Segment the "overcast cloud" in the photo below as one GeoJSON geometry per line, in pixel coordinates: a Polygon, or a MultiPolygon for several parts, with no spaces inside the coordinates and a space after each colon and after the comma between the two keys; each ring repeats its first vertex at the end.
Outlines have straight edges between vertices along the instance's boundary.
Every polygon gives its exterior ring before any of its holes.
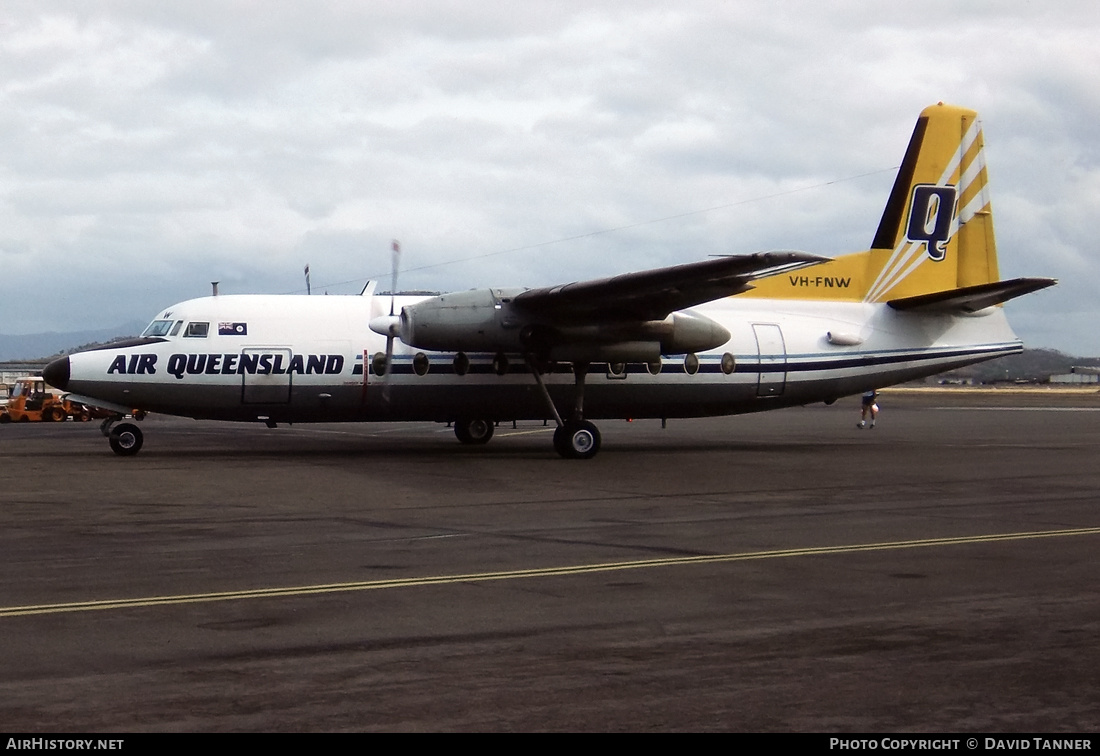
{"type": "Polygon", "coordinates": [[[357,293],[370,276],[388,281],[390,239],[402,240],[402,289],[454,290],[487,285],[538,286],[696,260],[713,254],[794,248],[832,255],[867,248],[920,109],[939,100],[975,108],[983,119],[1003,276],[1054,276],[1060,286],[1011,303],[1009,317],[1026,344],[1100,355],[1095,288],[1100,266],[1090,232],[1100,212],[1100,7],[1093,2],[677,2],[207,2],[7,2],[0,17],[0,333],[97,328],[151,318],[161,307],[208,292],[213,279],[224,293],[304,292],[302,269],[309,262],[315,292],[357,293]]]}

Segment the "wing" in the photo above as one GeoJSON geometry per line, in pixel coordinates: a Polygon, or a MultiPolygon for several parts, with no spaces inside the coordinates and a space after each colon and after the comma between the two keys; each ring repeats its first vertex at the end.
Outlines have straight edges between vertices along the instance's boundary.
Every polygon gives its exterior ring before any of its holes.
{"type": "Polygon", "coordinates": [[[751,281],[828,261],[828,258],[797,251],[773,251],[741,256],[731,256],[612,277],[524,291],[512,299],[517,308],[562,322],[647,320],[661,320],[672,312],[723,297],[737,294],[752,288],[751,281]]]}
{"type": "Polygon", "coordinates": [[[678,312],[698,304],[745,291],[755,279],[823,262],[828,259],[800,252],[766,252],[746,256],[722,258],[541,289],[520,290],[481,289],[442,295],[404,306],[399,316],[373,318],[369,328],[380,334],[399,337],[403,343],[417,348],[443,351],[535,353],[543,360],[649,362],[661,355],[704,351],[726,342],[731,336],[723,326],[699,314],[678,312]]]}

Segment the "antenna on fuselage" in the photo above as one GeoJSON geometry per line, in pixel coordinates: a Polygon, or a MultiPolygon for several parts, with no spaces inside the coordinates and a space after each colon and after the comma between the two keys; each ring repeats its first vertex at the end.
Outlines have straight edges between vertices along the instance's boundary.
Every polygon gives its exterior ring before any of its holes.
{"type": "Polygon", "coordinates": [[[212,291],[212,296],[217,297],[219,293],[218,288],[220,281],[211,281],[212,291]]]}
{"type": "Polygon", "coordinates": [[[308,263],[304,267],[304,273],[307,291],[307,295],[311,295],[310,271],[310,267],[308,263]]]}

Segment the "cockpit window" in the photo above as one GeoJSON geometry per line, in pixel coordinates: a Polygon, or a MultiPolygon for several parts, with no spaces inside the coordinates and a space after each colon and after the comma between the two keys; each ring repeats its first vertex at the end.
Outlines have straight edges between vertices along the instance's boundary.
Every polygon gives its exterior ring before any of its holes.
{"type": "Polygon", "coordinates": [[[162,337],[168,334],[173,324],[173,320],[155,320],[148,326],[142,334],[142,337],[162,337]]]}
{"type": "Polygon", "coordinates": [[[177,336],[182,326],[184,321],[180,320],[175,322],[175,324],[171,331],[171,336],[177,336]]]}
{"type": "Polygon", "coordinates": [[[199,338],[203,338],[207,337],[209,328],[209,322],[196,322],[192,321],[187,324],[185,333],[185,337],[199,338]]]}

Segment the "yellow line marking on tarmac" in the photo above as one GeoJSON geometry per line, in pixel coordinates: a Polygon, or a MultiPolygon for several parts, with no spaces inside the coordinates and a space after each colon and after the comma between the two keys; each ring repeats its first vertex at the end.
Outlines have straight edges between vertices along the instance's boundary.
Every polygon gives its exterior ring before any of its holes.
{"type": "Polygon", "coordinates": [[[464,583],[576,575],[636,569],[768,559],[932,547],[1100,534],[1100,527],[983,535],[792,549],[588,564],[520,570],[406,578],[192,594],[142,597],[136,598],[6,607],[0,607],[0,618],[21,616],[199,603],[258,598],[303,596],[330,593],[464,583]]]}

